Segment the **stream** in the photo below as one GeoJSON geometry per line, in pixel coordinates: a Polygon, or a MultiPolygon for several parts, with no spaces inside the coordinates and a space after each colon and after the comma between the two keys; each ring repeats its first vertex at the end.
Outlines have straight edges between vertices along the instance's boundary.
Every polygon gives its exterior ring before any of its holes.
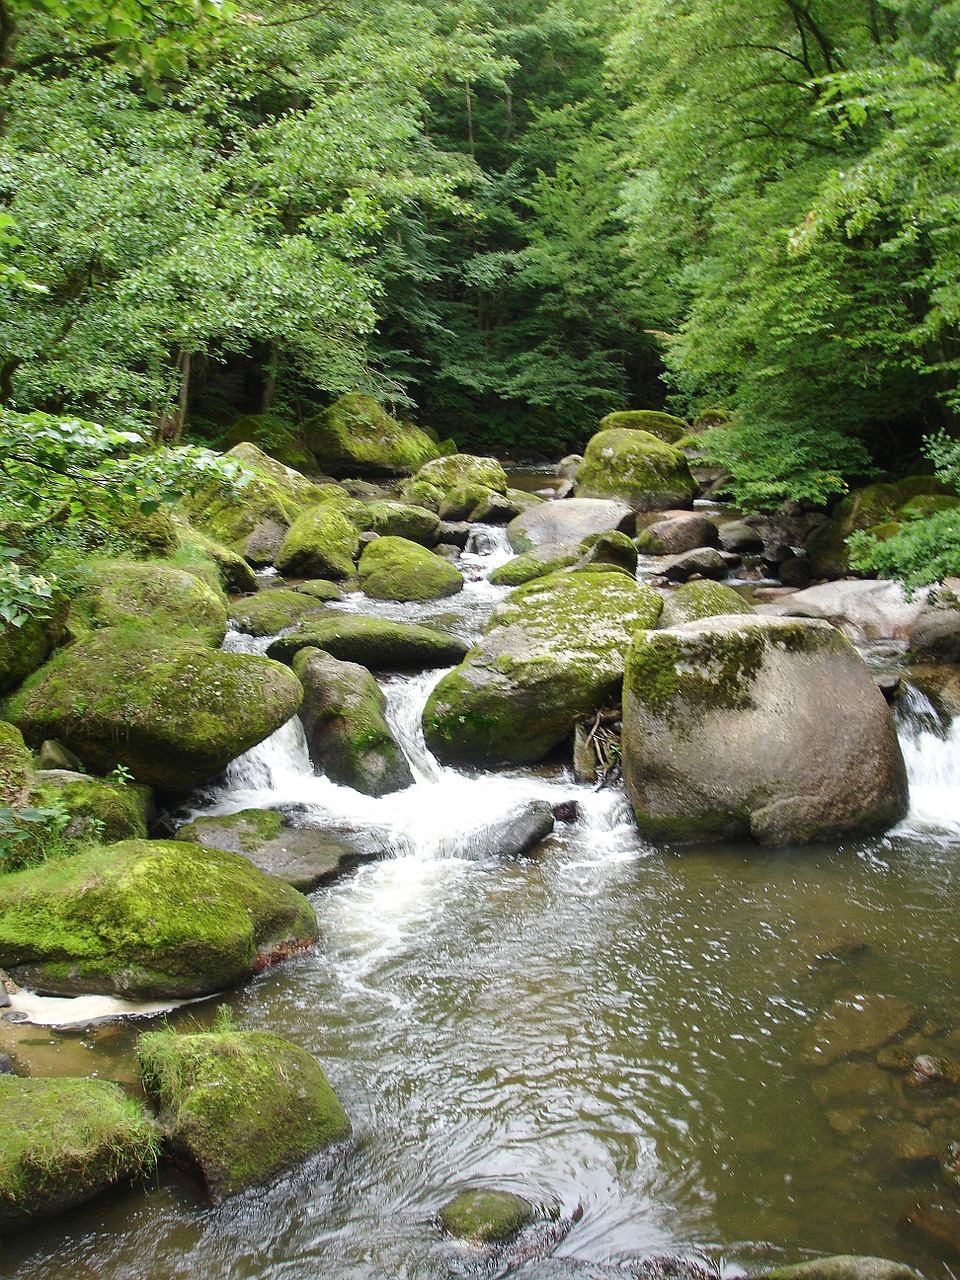
{"type": "MultiPolygon", "coordinates": [[[[955,1276],[957,1262],[897,1228],[899,1216],[918,1198],[946,1199],[930,1167],[894,1160],[883,1135],[902,1118],[884,1103],[844,1096],[802,1057],[812,1024],[841,992],[881,993],[909,1000],[926,1031],[948,1036],[960,1026],[958,905],[960,829],[960,721],[950,729],[920,692],[909,689],[897,709],[911,783],[911,812],[884,838],[773,852],[750,845],[671,850],[642,843],[620,788],[592,789],[555,766],[476,776],[440,767],[423,745],[418,714],[441,671],[383,681],[391,721],[417,779],[407,791],[375,801],[313,775],[298,720],[232,764],[219,784],[193,798],[196,811],[227,813],[250,807],[283,808],[304,825],[359,825],[391,852],[312,894],[321,929],[316,951],[268,970],[244,988],[171,1014],[173,1024],[206,1026],[225,1002],[239,1025],[285,1035],[318,1056],[355,1126],[347,1149],[315,1159],[274,1184],[210,1208],[189,1180],[164,1168],[146,1189],[124,1189],[26,1235],[3,1240],[0,1275],[24,1280],[253,1280],[442,1280],[471,1270],[439,1240],[433,1217],[441,1205],[469,1184],[507,1187],[576,1221],[553,1255],[612,1265],[651,1254],[698,1252],[728,1277],[818,1253],[872,1254],[904,1261],[941,1280],[955,1276]],[[578,802],[578,819],[560,823],[534,856],[505,862],[488,856],[490,830],[530,798],[578,802]],[[864,1113],[852,1129],[836,1117],[864,1113]]],[[[132,1082],[131,1045],[142,1024],[113,1023],[81,1030],[18,1029],[17,1054],[25,1067],[42,1074],[96,1074],[132,1082]]],[[[484,574],[509,555],[500,529],[480,528],[463,558],[463,595],[424,606],[386,606],[355,595],[340,606],[479,634],[503,590],[490,586],[484,574]]],[[[229,645],[254,652],[268,643],[233,634],[229,645]]]]}

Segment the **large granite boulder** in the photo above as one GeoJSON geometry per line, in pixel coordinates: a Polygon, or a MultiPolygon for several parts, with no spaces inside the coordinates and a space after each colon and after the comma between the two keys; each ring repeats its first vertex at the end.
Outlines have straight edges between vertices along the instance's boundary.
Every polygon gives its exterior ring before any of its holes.
{"type": "Polygon", "coordinates": [[[229,619],[240,631],[258,637],[275,636],[285,629],[293,626],[308,615],[322,612],[328,600],[340,600],[343,592],[334,583],[322,579],[317,581],[329,588],[326,599],[318,596],[313,589],[306,591],[284,587],[276,587],[262,590],[255,595],[235,602],[230,606],[229,619]]]}
{"type": "Polygon", "coordinates": [[[452,665],[463,658],[469,646],[461,640],[428,627],[370,617],[333,614],[306,618],[291,632],[275,640],[268,649],[269,656],[283,662],[290,662],[298,651],[308,646],[325,650],[340,660],[357,662],[375,671],[416,670],[452,665]]]}
{"type": "Polygon", "coordinates": [[[763,845],[781,846],[883,831],[899,820],[907,809],[907,777],[889,708],[861,658],[839,632],[824,622],[743,616],[720,616],[638,635],[631,646],[624,682],[622,749],[624,777],[641,831],[652,838],[680,841],[725,840],[751,836],[763,845]]]}
{"type": "Polygon", "coordinates": [[[462,590],[464,578],[452,564],[417,543],[402,537],[385,536],[376,538],[365,547],[358,563],[358,576],[364,593],[374,599],[410,602],[439,599],[454,595],[462,590]]]}
{"type": "Polygon", "coordinates": [[[324,470],[333,476],[388,475],[409,475],[440,453],[439,445],[426,431],[409,423],[401,423],[393,417],[371,396],[355,392],[344,395],[325,411],[307,421],[302,430],[306,444],[324,470]]]}
{"type": "Polygon", "coordinates": [[[141,1036],[137,1051],[145,1091],[157,1102],[167,1151],[199,1173],[215,1203],[248,1187],[262,1185],[331,1144],[348,1138],[352,1126],[319,1063],[302,1048],[271,1033],[230,1029],[184,1035],[166,1029],[141,1036]]]}
{"type": "Polygon", "coordinates": [[[381,536],[398,536],[425,546],[432,546],[441,539],[441,522],[436,513],[421,506],[385,500],[369,504],[367,511],[366,527],[381,536]]]}
{"type": "Polygon", "coordinates": [[[405,501],[425,507],[439,514],[440,520],[455,521],[473,518],[474,511],[487,509],[493,494],[506,499],[508,479],[502,466],[496,459],[465,454],[454,454],[428,462],[410,479],[401,485],[401,494],[405,501]]]}
{"type": "Polygon", "coordinates": [[[202,996],[227,988],[276,961],[312,945],[317,935],[315,915],[308,901],[294,889],[263,873],[239,855],[173,841],[130,840],[5,876],[0,909],[0,963],[19,983],[43,994],[67,996],[90,993],[145,1000],[202,996]]]}
{"type": "Polygon", "coordinates": [[[229,548],[190,525],[182,516],[175,516],[174,521],[178,547],[192,557],[209,560],[215,567],[223,590],[231,594],[254,592],[258,589],[258,580],[252,567],[238,552],[229,548]]]}
{"type": "Polygon", "coordinates": [[[513,550],[520,553],[549,545],[577,545],[590,535],[612,531],[631,532],[635,523],[634,511],[627,503],[605,499],[587,498],[577,498],[545,503],[514,518],[507,527],[507,536],[513,550]]]}
{"type": "Polygon", "coordinates": [[[908,600],[901,584],[892,581],[862,580],[844,580],[816,585],[795,593],[774,608],[784,616],[823,618],[837,625],[848,625],[869,638],[885,638],[908,639],[925,606],[929,594],[927,588],[920,589],[908,600]]]}
{"type": "Polygon", "coordinates": [[[405,788],[414,782],[409,766],[385,719],[386,701],[370,671],[355,663],[342,661],[319,649],[306,648],[298,651],[293,660],[293,668],[304,687],[304,699],[300,714],[305,728],[311,759],[316,767],[333,781],[372,796],[379,796],[405,788]]]}
{"type": "Polygon", "coordinates": [[[114,1185],[148,1176],[154,1170],[159,1152],[160,1132],[137,1101],[127,1098],[119,1085],[107,1081],[81,1078],[36,1079],[0,1074],[0,1230],[4,1235],[50,1219],[89,1200],[114,1185]]]}
{"type": "Polygon", "coordinates": [[[720,537],[717,526],[706,517],[695,512],[674,512],[663,518],[654,521],[638,532],[636,541],[638,549],[642,554],[658,556],[663,555],[679,555],[703,547],[715,547],[719,545],[720,537]]]}
{"type": "Polygon", "coordinates": [[[0,695],[15,688],[27,677],[40,668],[54,650],[63,633],[68,611],[67,600],[55,599],[46,612],[28,614],[17,627],[0,621],[0,695]]]}
{"type": "Polygon", "coordinates": [[[731,587],[710,580],[702,580],[683,584],[665,595],[662,612],[656,629],[664,629],[709,617],[730,614],[755,614],[754,608],[746,599],[731,587]]]}
{"type": "Polygon", "coordinates": [[[142,625],[154,633],[181,634],[214,647],[221,645],[227,626],[226,600],[221,588],[215,588],[193,573],[162,560],[140,561],[100,559],[90,563],[90,580],[73,607],[99,628],[122,626],[130,623],[142,625]]]}
{"type": "Polygon", "coordinates": [[[622,573],[587,572],[552,574],[519,588],[495,609],[488,632],[467,655],[464,662],[440,681],[429,697],[422,718],[427,745],[443,762],[471,767],[534,763],[572,735],[575,723],[610,699],[617,700],[631,633],[654,625],[662,607],[658,592],[639,585],[622,573]]]}
{"type": "Polygon", "coordinates": [[[276,568],[288,576],[340,580],[352,576],[359,551],[359,531],[350,518],[333,503],[328,500],[303,513],[290,527],[276,556],[276,568]]]}
{"type": "Polygon", "coordinates": [[[183,792],[211,778],[230,761],[271,734],[297,710],[303,693],[297,679],[284,667],[261,657],[224,653],[176,643],[159,643],[142,634],[112,628],[96,633],[59,654],[29,680],[8,702],[7,717],[21,729],[27,742],[37,746],[47,737],[59,740],[96,772],[105,774],[122,764],[141,782],[170,792],[183,792]]]}
{"type": "Polygon", "coordinates": [[[611,412],[600,420],[600,430],[619,429],[627,429],[646,432],[671,445],[675,445],[688,434],[690,429],[684,420],[662,411],[652,410],[628,410],[611,412]]]}
{"type": "Polygon", "coordinates": [[[646,431],[616,428],[599,431],[588,443],[576,482],[576,496],[583,498],[610,498],[624,500],[636,511],[645,512],[690,507],[698,488],[685,457],[680,451],[646,431]]]}

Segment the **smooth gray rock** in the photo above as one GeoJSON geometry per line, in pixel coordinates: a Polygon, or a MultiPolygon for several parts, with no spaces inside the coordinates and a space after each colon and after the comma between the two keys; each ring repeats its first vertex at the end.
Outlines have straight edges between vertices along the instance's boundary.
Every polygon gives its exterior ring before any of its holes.
{"type": "Polygon", "coordinates": [[[709,519],[696,512],[667,513],[666,517],[655,521],[638,533],[637,544],[641,553],[653,555],[678,555],[702,547],[717,547],[719,542],[717,526],[709,519]]]}
{"type": "Polygon", "coordinates": [[[846,624],[854,627],[868,638],[908,639],[924,608],[929,592],[926,588],[920,590],[908,601],[901,585],[894,581],[850,579],[825,583],[797,592],[778,608],[783,616],[822,618],[839,625],[846,624]]]}
{"type": "Polygon", "coordinates": [[[629,532],[633,529],[635,520],[633,508],[624,502],[610,499],[575,498],[545,503],[518,516],[507,525],[507,534],[511,547],[519,553],[545,544],[575,544],[592,534],[613,531],[629,532]]]}

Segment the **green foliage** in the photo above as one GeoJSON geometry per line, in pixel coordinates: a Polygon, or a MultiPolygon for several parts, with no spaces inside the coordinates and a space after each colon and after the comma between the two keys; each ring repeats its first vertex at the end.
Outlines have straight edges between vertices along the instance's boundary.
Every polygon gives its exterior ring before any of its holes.
{"type": "Polygon", "coordinates": [[[70,852],[62,838],[70,819],[70,812],[61,803],[52,803],[37,807],[29,805],[17,806],[0,805],[0,870],[17,870],[61,853],[70,852]]]}

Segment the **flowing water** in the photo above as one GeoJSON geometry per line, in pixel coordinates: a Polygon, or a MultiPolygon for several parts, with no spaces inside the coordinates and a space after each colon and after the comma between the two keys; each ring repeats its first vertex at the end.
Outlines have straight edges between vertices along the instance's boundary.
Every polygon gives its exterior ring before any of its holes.
{"type": "MultiPolygon", "coordinates": [[[[175,1014],[174,1023],[204,1025],[226,1001],[240,1026],[270,1030],[297,1041],[321,1060],[355,1125],[348,1145],[265,1188],[210,1208],[191,1184],[165,1171],[146,1189],[119,1192],[30,1235],[3,1241],[0,1277],[117,1280],[247,1280],[438,1280],[470,1268],[442,1246],[433,1221],[438,1207],[466,1185],[506,1185],[576,1221],[554,1254],[610,1265],[653,1253],[699,1251],[730,1276],[812,1252],[854,1252],[898,1258],[948,1280],[957,1262],[897,1230],[898,1217],[917,1198],[946,1199],[934,1166],[899,1158],[898,1138],[909,1113],[895,1072],[878,1072],[867,1057],[853,1073],[806,1066],[803,1053],[816,1018],[842,993],[897,995],[911,1004],[926,1036],[960,1054],[958,891],[960,728],[948,729],[923,696],[911,690],[899,712],[913,792],[910,818],[884,839],[814,849],[767,851],[751,847],[656,849],[639,840],[621,791],[580,786],[556,768],[474,777],[440,767],[423,746],[418,715],[437,672],[385,681],[390,718],[416,773],[413,788],[375,801],[313,775],[297,721],[241,759],[197,803],[206,811],[283,807],[307,825],[361,824],[389,854],[313,894],[322,937],[316,951],[266,972],[242,990],[175,1014]],[[561,823],[533,857],[505,861],[489,855],[491,831],[530,798],[578,802],[577,821],[561,823]]],[[[37,1072],[89,1072],[129,1080],[133,1028],[122,1023],[73,1033],[32,1028],[17,1050],[37,1072]]],[[[459,600],[403,610],[403,616],[477,632],[501,592],[484,581],[482,567],[507,554],[494,531],[484,531],[466,559],[474,577],[459,600]]],[[[924,1121],[960,1136],[960,1117],[939,1099],[924,1121]]],[[[372,607],[355,596],[342,609],[372,607]]]]}

